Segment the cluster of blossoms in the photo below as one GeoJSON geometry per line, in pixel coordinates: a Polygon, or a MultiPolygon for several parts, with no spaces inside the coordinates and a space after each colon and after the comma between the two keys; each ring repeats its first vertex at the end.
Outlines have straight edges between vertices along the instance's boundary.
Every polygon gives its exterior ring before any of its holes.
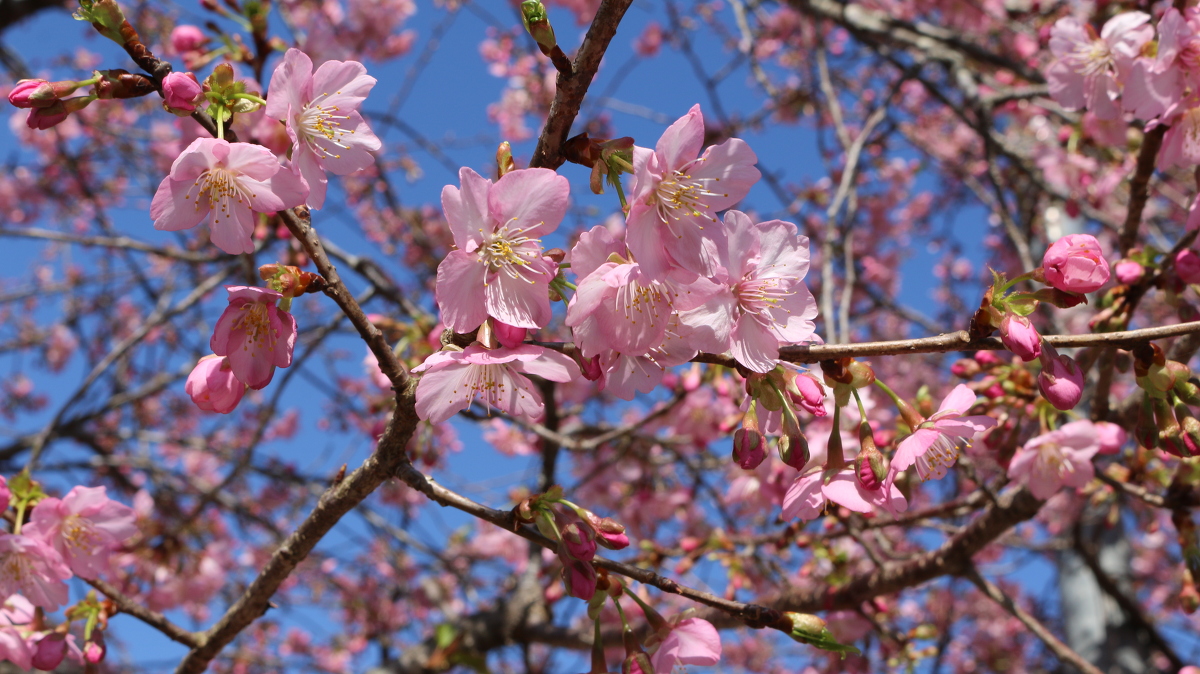
{"type": "Polygon", "coordinates": [[[698,106],[668,128],[654,150],[634,146],[607,153],[603,161],[621,163],[634,173],[624,238],[599,225],[582,235],[570,253],[544,249],[540,239],[556,229],[566,212],[570,187],[566,179],[547,169],[510,170],[494,183],[465,168],[460,171],[461,188],[446,186],[441,199],[456,247],[438,267],[436,296],[444,325],[460,335],[479,331],[477,341],[463,350],[448,347],[415,370],[423,373],[417,392],[417,413],[435,422],[445,420],[477,399],[510,415],[539,418],[543,403],[525,373],[564,383],[583,373],[603,390],[627,400],[658,387],[666,369],[684,363],[700,352],[729,353],[747,370],[766,373],[776,366],[779,345],[808,341],[813,335],[816,303],[802,280],[808,269],[808,242],[792,224],[779,221],[757,223],[739,211],[727,211],[722,221],[714,215],[740,201],[759,177],[755,155],[743,141],[733,138],[701,152],[705,124],[698,106]],[[565,318],[578,348],[579,360],[524,341],[528,331],[546,327],[552,317],[550,295],[560,296],[574,287],[565,318]],[[566,282],[559,269],[570,266],[577,284],[566,282]]]}
{"type": "Polygon", "coordinates": [[[0,610],[0,658],[25,669],[53,670],[67,657],[79,663],[98,663],[105,655],[103,631],[112,610],[92,594],[66,611],[67,620],[56,626],[47,625],[43,611],[54,611],[69,601],[67,581],[76,576],[96,580],[109,569],[111,555],[138,533],[133,509],[107,497],[105,487],[74,487],[62,498],[47,497],[26,472],[7,481],[0,476],[0,512],[14,507],[12,532],[0,535],[0,595],[6,597],[0,610]],[[69,630],[74,620],[85,624],[82,645],[69,630]]]}

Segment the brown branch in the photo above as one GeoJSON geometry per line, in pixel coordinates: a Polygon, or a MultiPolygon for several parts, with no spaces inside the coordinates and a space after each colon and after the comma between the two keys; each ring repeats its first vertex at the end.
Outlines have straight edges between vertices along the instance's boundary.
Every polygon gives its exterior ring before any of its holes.
{"type": "Polygon", "coordinates": [[[166,258],[190,262],[208,263],[234,258],[224,253],[216,254],[203,254],[175,248],[158,247],[126,237],[79,236],[57,231],[31,227],[18,229],[0,228],[0,236],[7,236],[42,239],[84,246],[125,249],[148,253],[166,258]]]}
{"type": "Polygon", "coordinates": [[[295,568],[340,519],[373,492],[401,467],[408,464],[405,448],[418,423],[414,405],[414,386],[408,386],[398,397],[398,406],[374,453],[356,470],[339,483],[327,489],[306,519],[275,551],[259,574],[216,624],[200,637],[199,644],[187,654],[176,669],[176,674],[199,674],[205,671],[213,658],[244,629],[268,610],[270,599],[295,568]]]}
{"type": "Polygon", "coordinates": [[[1039,621],[1020,607],[998,587],[981,576],[973,566],[964,575],[986,596],[990,598],[1023,624],[1048,647],[1061,662],[1070,664],[1085,674],[1104,674],[1098,669],[1060,640],[1039,621]]]}
{"type": "Polygon", "coordinates": [[[1121,256],[1126,255],[1136,242],[1144,208],[1148,200],[1149,192],[1149,182],[1154,172],[1158,153],[1161,147],[1164,135],[1168,127],[1164,125],[1160,125],[1144,135],[1143,142],[1137,160],[1135,173],[1130,182],[1130,194],[1127,213],[1120,234],[1118,245],[1121,256]]]}
{"type": "Polygon", "coordinates": [[[557,78],[557,89],[547,119],[529,166],[556,169],[564,163],[560,148],[567,139],[580,107],[605,52],[632,0],[603,0],[592,22],[574,62],[572,75],[560,73],[557,78]]]}
{"type": "Polygon", "coordinates": [[[127,596],[110,583],[100,579],[84,580],[111,599],[121,612],[128,614],[138,619],[161,632],[169,638],[191,648],[196,648],[200,643],[197,635],[173,623],[160,613],[153,611],[127,596]]]}

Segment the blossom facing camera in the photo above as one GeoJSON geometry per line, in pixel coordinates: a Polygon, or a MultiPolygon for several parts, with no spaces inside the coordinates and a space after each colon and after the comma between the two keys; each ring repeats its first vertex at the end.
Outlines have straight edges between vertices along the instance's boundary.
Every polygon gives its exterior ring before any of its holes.
{"type": "Polygon", "coordinates": [[[1096,291],[1109,281],[1110,275],[1110,267],[1098,242],[1093,236],[1085,234],[1073,234],[1062,237],[1046,250],[1043,261],[1046,283],[1062,291],[1084,294],[1096,291]]]}
{"type": "Polygon", "coordinates": [[[288,312],[277,307],[276,303],[282,296],[273,290],[244,286],[226,286],[229,296],[229,304],[218,321],[209,344],[216,356],[226,356],[233,375],[245,385],[256,390],[266,387],[272,379],[275,367],[287,367],[291,365],[297,332],[296,319],[288,312]]]}
{"type": "Polygon", "coordinates": [[[260,146],[211,138],[198,138],[175,161],[168,176],[161,182],[151,202],[150,214],[157,230],[176,231],[190,229],[209,219],[212,242],[225,252],[234,255],[254,252],[253,234],[256,223],[255,213],[271,213],[302,204],[307,196],[307,187],[300,178],[282,167],[270,150],[260,146]]]}
{"type": "Polygon", "coordinates": [[[286,123],[288,135],[293,141],[291,159],[309,187],[307,203],[311,208],[321,208],[324,204],[328,180],[326,174],[346,175],[373,165],[375,160],[371,153],[380,150],[382,144],[358,111],[377,80],[367,75],[365,66],[355,61],[326,61],[314,71],[311,59],[301,51],[293,48],[286,52],[283,60],[272,75],[265,112],[266,116],[286,123]]]}
{"type": "Polygon", "coordinates": [[[41,500],[33,509],[30,524],[24,530],[29,536],[39,538],[53,547],[76,575],[88,579],[95,578],[108,569],[108,559],[113,550],[138,533],[132,508],[108,498],[104,486],[90,488],[77,485],[61,499],[50,497],[41,500]]]}
{"type": "Polygon", "coordinates": [[[1093,458],[1101,449],[1100,439],[1092,422],[1084,420],[1067,423],[1059,429],[1033,438],[1017,451],[1008,469],[1008,477],[1025,485],[1036,498],[1044,500],[1049,498],[1064,486],[1079,488],[1086,486],[1094,476],[1093,458]]]}

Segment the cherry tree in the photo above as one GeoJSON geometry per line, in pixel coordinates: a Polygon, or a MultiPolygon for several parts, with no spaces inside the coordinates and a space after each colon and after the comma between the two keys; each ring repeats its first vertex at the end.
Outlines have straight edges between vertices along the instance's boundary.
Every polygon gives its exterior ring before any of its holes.
{"type": "Polygon", "coordinates": [[[0,441],[0,659],[21,670],[228,672],[642,672],[1043,671],[1200,673],[1200,418],[1200,380],[1190,372],[1200,346],[1200,8],[1177,4],[935,0],[520,1],[206,0],[191,4],[89,0],[0,2],[0,56],[11,113],[7,171],[0,172],[0,234],[9,249],[0,287],[3,437],[0,441]]]}

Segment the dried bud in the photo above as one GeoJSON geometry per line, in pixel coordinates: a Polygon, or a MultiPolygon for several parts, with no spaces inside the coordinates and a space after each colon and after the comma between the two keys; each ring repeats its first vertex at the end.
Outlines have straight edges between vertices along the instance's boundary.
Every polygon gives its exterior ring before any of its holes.
{"type": "Polygon", "coordinates": [[[502,177],[508,173],[515,169],[515,162],[512,155],[510,143],[508,141],[504,141],[499,144],[496,154],[497,170],[498,177],[502,177]]]}
{"type": "MultiPolygon", "coordinates": [[[[102,100],[139,98],[155,92],[154,82],[144,75],[132,73],[122,69],[114,69],[93,72],[97,81],[94,87],[95,96],[102,100]]],[[[182,103],[185,98],[193,103],[203,99],[203,94],[194,76],[189,73],[171,73],[163,80],[163,94],[175,102],[182,103]],[[182,81],[188,77],[192,78],[190,84],[182,81]]]]}

